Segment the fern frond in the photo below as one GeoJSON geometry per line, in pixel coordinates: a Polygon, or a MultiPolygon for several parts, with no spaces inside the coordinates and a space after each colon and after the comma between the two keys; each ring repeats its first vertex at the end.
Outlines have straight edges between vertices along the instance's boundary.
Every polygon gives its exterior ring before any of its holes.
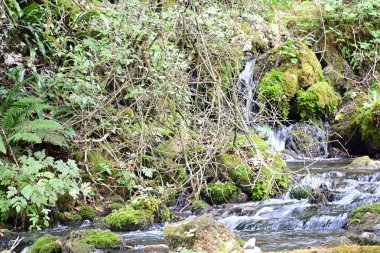
{"type": "Polygon", "coordinates": [[[39,131],[49,131],[53,132],[55,131],[64,130],[64,127],[59,123],[53,120],[39,119],[36,120],[28,121],[23,122],[16,127],[15,128],[15,132],[24,133],[22,132],[33,133],[39,131]]]}
{"type": "Polygon", "coordinates": [[[42,143],[42,142],[41,138],[37,135],[33,133],[21,132],[19,133],[17,133],[11,136],[10,135],[9,141],[14,143],[19,141],[23,141],[33,143],[38,143],[36,144],[42,143]]]}
{"type": "Polygon", "coordinates": [[[49,143],[62,147],[67,146],[67,142],[64,135],[60,133],[48,131],[42,131],[40,132],[36,132],[35,134],[39,136],[42,140],[44,142],[49,143]]]}

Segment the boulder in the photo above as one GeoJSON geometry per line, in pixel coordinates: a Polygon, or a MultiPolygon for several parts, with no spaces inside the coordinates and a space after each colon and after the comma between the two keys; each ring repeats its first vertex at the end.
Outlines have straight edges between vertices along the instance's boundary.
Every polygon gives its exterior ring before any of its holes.
{"type": "Polygon", "coordinates": [[[28,249],[27,253],[57,253],[61,252],[61,248],[62,242],[61,242],[59,237],[48,234],[45,234],[34,242],[32,246],[28,249]]]}
{"type": "Polygon", "coordinates": [[[361,156],[363,157],[358,157],[353,160],[349,166],[349,168],[358,169],[379,169],[380,167],[380,163],[379,161],[375,161],[371,159],[367,156],[361,156]]]}
{"type": "Polygon", "coordinates": [[[191,219],[167,225],[164,228],[164,237],[168,242],[171,250],[175,250],[183,247],[189,249],[200,249],[209,253],[230,252],[242,252],[242,248],[241,246],[242,240],[235,234],[229,230],[226,226],[219,222],[214,220],[211,215],[207,214],[191,219]]]}
{"type": "Polygon", "coordinates": [[[71,232],[68,238],[63,247],[63,253],[88,253],[93,252],[95,248],[98,249],[119,249],[123,246],[123,242],[121,238],[116,234],[108,230],[101,230],[90,229],[86,230],[82,230],[76,231],[71,232]]]}
{"type": "Polygon", "coordinates": [[[256,240],[255,238],[251,238],[251,239],[247,241],[244,245],[243,250],[244,248],[244,253],[261,253],[261,249],[260,248],[256,246],[256,240]]]}

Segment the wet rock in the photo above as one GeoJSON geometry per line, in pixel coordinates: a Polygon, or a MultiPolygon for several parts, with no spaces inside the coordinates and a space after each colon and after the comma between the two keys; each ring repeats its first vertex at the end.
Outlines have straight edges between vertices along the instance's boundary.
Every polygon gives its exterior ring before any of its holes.
{"type": "Polygon", "coordinates": [[[73,231],[69,234],[68,239],[65,243],[63,249],[64,247],[65,252],[70,253],[79,252],[83,253],[92,252],[91,249],[119,249],[123,247],[123,243],[121,238],[116,234],[108,230],[99,230],[90,229],[86,230],[73,231]]]}
{"type": "Polygon", "coordinates": [[[332,158],[348,158],[348,154],[344,151],[341,149],[333,147],[333,148],[330,149],[329,153],[329,157],[332,158]]]}
{"type": "Polygon", "coordinates": [[[313,187],[303,185],[305,186],[299,185],[301,186],[297,186],[291,189],[290,194],[291,198],[300,200],[301,199],[307,199],[314,198],[314,194],[315,194],[313,187]]]}
{"type": "Polygon", "coordinates": [[[57,253],[61,252],[61,247],[62,243],[59,238],[58,236],[54,236],[49,234],[45,234],[34,242],[32,246],[28,249],[27,253],[57,253]]]}
{"type": "Polygon", "coordinates": [[[354,243],[351,240],[344,236],[340,236],[342,237],[335,238],[326,242],[320,244],[321,247],[327,248],[331,248],[340,246],[345,245],[350,245],[354,243]]]}
{"type": "Polygon", "coordinates": [[[349,166],[349,168],[358,169],[380,169],[380,163],[379,161],[375,161],[371,159],[367,156],[361,156],[363,157],[359,157],[355,158],[349,166]]]}
{"type": "Polygon", "coordinates": [[[164,238],[168,241],[170,249],[173,250],[183,247],[190,249],[202,249],[209,253],[212,253],[241,251],[241,240],[237,235],[232,232],[223,224],[214,220],[211,215],[203,215],[196,218],[164,226],[164,238]]]}
{"type": "Polygon", "coordinates": [[[377,237],[376,234],[369,232],[364,232],[360,234],[348,234],[347,237],[352,241],[360,245],[380,245],[380,238],[377,237]]]}
{"type": "Polygon", "coordinates": [[[380,226],[380,203],[373,203],[375,204],[361,206],[353,210],[349,218],[347,226],[348,230],[353,233],[358,234],[362,232],[373,232],[377,230],[380,226]]]}
{"type": "Polygon", "coordinates": [[[17,234],[10,231],[6,229],[0,229],[0,251],[2,250],[9,249],[7,248],[11,247],[12,241],[16,239],[17,238],[17,234]]]}
{"type": "Polygon", "coordinates": [[[251,238],[251,239],[247,241],[244,245],[243,250],[244,248],[244,253],[261,253],[261,249],[254,244],[256,244],[256,240],[255,238],[251,238]]]}
{"type": "Polygon", "coordinates": [[[211,209],[210,205],[205,202],[201,200],[195,200],[190,203],[191,207],[191,211],[195,214],[202,214],[206,212],[211,209]]]}

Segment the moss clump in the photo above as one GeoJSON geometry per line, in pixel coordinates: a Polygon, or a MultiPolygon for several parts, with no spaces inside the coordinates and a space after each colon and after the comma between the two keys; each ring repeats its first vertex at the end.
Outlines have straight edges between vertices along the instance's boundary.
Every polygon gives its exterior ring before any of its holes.
{"type": "Polygon", "coordinates": [[[353,160],[355,161],[352,161],[350,165],[358,168],[368,166],[373,162],[368,156],[361,156],[363,157],[358,157],[353,160]]]}
{"type": "Polygon", "coordinates": [[[375,153],[380,152],[380,98],[369,107],[363,110],[357,120],[360,122],[360,128],[363,141],[366,143],[367,150],[371,153],[375,153]]]}
{"type": "Polygon", "coordinates": [[[93,219],[95,217],[96,213],[96,211],[90,206],[81,206],[80,208],[79,215],[80,215],[82,219],[93,219]]]}
{"type": "Polygon", "coordinates": [[[235,185],[231,183],[212,182],[207,185],[207,189],[204,190],[206,195],[212,203],[216,204],[231,203],[235,202],[237,200],[238,194],[238,189],[235,185]]]}
{"type": "Polygon", "coordinates": [[[190,203],[191,207],[191,211],[195,213],[200,213],[205,210],[209,208],[211,206],[204,201],[202,200],[195,200],[190,203]]]}
{"type": "Polygon", "coordinates": [[[314,190],[309,186],[298,186],[291,189],[290,194],[291,198],[298,199],[298,200],[302,199],[306,199],[313,198],[314,194],[314,190]]]}
{"type": "Polygon", "coordinates": [[[380,215],[380,203],[375,203],[373,204],[361,206],[356,208],[352,211],[350,220],[349,221],[350,224],[359,223],[363,217],[366,213],[370,213],[380,215]]]}
{"type": "MultiPolygon", "coordinates": [[[[284,117],[287,118],[291,108],[291,103],[297,96],[297,91],[300,89],[306,89],[320,82],[324,82],[325,80],[321,65],[313,52],[303,43],[299,41],[289,41],[276,48],[268,52],[263,58],[261,64],[265,67],[257,69],[258,73],[255,73],[255,76],[261,76],[261,72],[265,73],[261,79],[258,86],[259,96],[259,101],[267,106],[272,107],[284,117]]],[[[258,65],[260,66],[260,59],[258,65]]]]}
{"type": "Polygon", "coordinates": [[[28,249],[27,253],[57,253],[61,251],[61,244],[59,240],[59,237],[48,234],[45,234],[34,242],[34,244],[28,249]]]}
{"type": "Polygon", "coordinates": [[[168,208],[164,205],[160,199],[153,198],[151,197],[142,196],[138,196],[133,198],[127,203],[133,208],[137,210],[143,210],[147,213],[153,216],[155,221],[162,222],[169,221],[173,218],[168,208]]]}
{"type": "Polygon", "coordinates": [[[122,245],[122,240],[118,235],[114,233],[109,230],[96,230],[91,229],[87,230],[74,231],[70,235],[69,241],[75,241],[75,242],[94,246],[94,247],[99,249],[110,248],[118,248],[122,245]]]}
{"type": "Polygon", "coordinates": [[[279,109],[281,113],[284,117],[287,117],[290,108],[289,101],[296,93],[298,89],[298,86],[296,69],[292,68],[287,70],[283,67],[279,69],[273,69],[264,76],[260,82],[259,89],[260,98],[263,103],[267,103],[274,107],[279,109]]]}
{"type": "Polygon", "coordinates": [[[146,212],[143,210],[137,210],[129,206],[120,209],[110,214],[104,218],[105,222],[114,229],[118,230],[129,231],[139,229],[146,229],[153,223],[154,217],[151,213],[146,212]]]}
{"type": "Polygon", "coordinates": [[[285,161],[280,156],[273,152],[271,150],[268,143],[255,134],[250,134],[250,137],[255,144],[262,157],[270,168],[265,168],[257,158],[257,153],[252,147],[249,140],[245,134],[238,134],[235,139],[235,144],[231,144],[227,145],[227,149],[221,154],[217,156],[217,161],[223,174],[227,174],[226,179],[231,180],[244,192],[252,197],[253,199],[258,200],[273,196],[287,188],[291,180],[287,176],[282,174],[287,168],[285,161]],[[251,186],[255,183],[255,186],[251,186]]]}
{"type": "Polygon", "coordinates": [[[67,216],[66,219],[67,221],[71,221],[73,222],[81,220],[83,218],[78,214],[71,214],[67,216]]]}
{"type": "Polygon", "coordinates": [[[317,118],[323,115],[327,117],[331,116],[339,103],[339,99],[335,94],[334,89],[326,82],[319,82],[309,87],[306,91],[302,90],[299,91],[297,99],[297,104],[298,112],[303,120],[312,120],[317,118]]]}

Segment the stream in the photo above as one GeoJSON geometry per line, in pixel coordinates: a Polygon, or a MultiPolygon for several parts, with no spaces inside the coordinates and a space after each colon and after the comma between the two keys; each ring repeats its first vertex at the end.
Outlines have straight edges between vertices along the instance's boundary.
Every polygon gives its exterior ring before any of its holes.
{"type": "MultiPolygon", "coordinates": [[[[304,185],[327,190],[330,203],[324,204],[320,202],[313,204],[307,199],[296,200],[290,197],[290,190],[280,198],[267,200],[260,202],[250,202],[239,204],[230,204],[214,207],[211,211],[215,218],[240,235],[243,239],[247,240],[253,237],[257,238],[257,244],[263,251],[281,251],[312,246],[339,237],[345,233],[344,228],[350,211],[358,206],[380,201],[380,170],[359,170],[349,169],[345,167],[351,161],[347,159],[325,159],[317,162],[312,160],[300,161],[289,161],[288,166],[295,174],[295,180],[293,187],[304,185]]],[[[119,252],[160,252],[141,248],[145,245],[165,244],[162,231],[162,226],[156,226],[147,231],[137,231],[120,234],[127,244],[135,246],[134,250],[116,251],[119,252]]],[[[42,232],[64,236],[71,232],[72,228],[62,226],[42,232]]],[[[39,234],[27,234],[23,236],[37,238],[39,234]]],[[[81,228],[91,227],[91,223],[85,222],[81,228]]],[[[21,252],[26,252],[26,248],[21,252]]]]}

